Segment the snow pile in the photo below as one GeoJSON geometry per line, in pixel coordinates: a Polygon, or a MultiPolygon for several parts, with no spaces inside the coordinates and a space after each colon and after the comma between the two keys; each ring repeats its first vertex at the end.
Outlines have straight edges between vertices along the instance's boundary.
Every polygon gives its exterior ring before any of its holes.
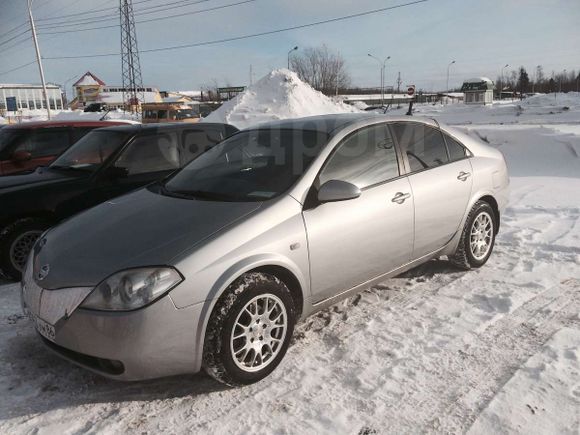
{"type": "Polygon", "coordinates": [[[239,128],[244,128],[261,123],[275,120],[325,114],[358,112],[357,108],[341,103],[337,103],[320,92],[315,90],[311,86],[300,80],[297,74],[286,69],[279,69],[271,72],[235,98],[227,102],[205,119],[209,122],[223,122],[231,124],[239,128]]]}

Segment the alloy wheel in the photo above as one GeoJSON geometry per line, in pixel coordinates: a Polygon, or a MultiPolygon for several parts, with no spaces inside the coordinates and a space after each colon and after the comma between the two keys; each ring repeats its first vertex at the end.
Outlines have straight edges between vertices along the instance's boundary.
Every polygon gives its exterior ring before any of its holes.
{"type": "Polygon", "coordinates": [[[26,264],[30,252],[34,244],[43,232],[39,230],[30,230],[32,231],[27,231],[17,236],[10,246],[10,260],[15,269],[22,272],[26,264]]]}
{"type": "Polygon", "coordinates": [[[480,212],[473,222],[470,233],[470,248],[472,256],[477,260],[482,260],[487,256],[492,246],[493,230],[493,221],[491,216],[486,212],[480,212]]]}
{"type": "Polygon", "coordinates": [[[233,359],[237,367],[247,372],[255,372],[261,370],[270,364],[281,350],[288,329],[288,318],[286,309],[283,302],[276,296],[272,294],[263,294],[252,299],[242,308],[235,321],[230,340],[230,347],[233,359]]]}

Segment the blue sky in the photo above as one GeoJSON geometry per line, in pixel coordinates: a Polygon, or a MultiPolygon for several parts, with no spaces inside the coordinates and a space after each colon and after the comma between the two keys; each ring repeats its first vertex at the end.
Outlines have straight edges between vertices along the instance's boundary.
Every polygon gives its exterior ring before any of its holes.
{"type": "MultiPolygon", "coordinates": [[[[249,69],[252,64],[255,80],[274,68],[285,67],[287,50],[296,45],[302,48],[324,44],[340,52],[345,59],[354,84],[365,87],[379,85],[379,65],[367,56],[368,51],[379,57],[392,56],[387,64],[386,85],[393,85],[400,70],[404,85],[413,84],[428,90],[445,88],[447,65],[452,59],[457,61],[451,68],[450,86],[457,86],[466,78],[483,75],[495,79],[506,62],[515,68],[523,64],[529,71],[542,63],[546,74],[564,69],[580,71],[580,0],[430,0],[424,3],[340,22],[239,41],[173,51],[142,54],[141,59],[144,83],[161,89],[188,90],[216,81],[221,85],[246,85],[249,81],[249,69]]],[[[213,40],[288,27],[408,2],[410,0],[259,0],[215,11],[185,16],[189,12],[234,3],[241,0],[206,0],[201,3],[145,16],[136,20],[180,13],[184,15],[170,20],[137,24],[139,48],[146,49],[213,40]]],[[[43,57],[73,56],[117,52],[120,48],[118,28],[52,35],[45,33],[68,29],[60,28],[38,30],[43,57]]],[[[77,77],[89,69],[110,85],[120,84],[120,58],[115,56],[43,61],[47,81],[70,85],[77,77]]],[[[37,24],[46,26],[52,22],[43,19],[90,10],[116,6],[119,0],[35,0],[34,7],[37,24]]],[[[35,60],[32,41],[23,42],[15,46],[25,35],[6,44],[1,43],[19,32],[0,37],[0,73],[35,60]]],[[[0,35],[27,20],[25,0],[0,0],[0,35]]],[[[39,81],[37,67],[33,65],[0,76],[0,83],[35,83],[39,81]]],[[[136,13],[143,8],[173,2],[157,0],[147,0],[139,4],[134,0],[136,13]]],[[[88,24],[84,27],[118,24],[118,18],[108,22],[88,24]]],[[[102,16],[108,12],[94,12],[74,19],[102,16]]]]}

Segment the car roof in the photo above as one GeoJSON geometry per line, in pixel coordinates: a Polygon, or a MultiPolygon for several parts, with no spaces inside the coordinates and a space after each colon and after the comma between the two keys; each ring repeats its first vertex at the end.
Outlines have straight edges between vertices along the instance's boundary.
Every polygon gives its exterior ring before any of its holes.
{"type": "Polygon", "coordinates": [[[121,121],[100,121],[96,120],[90,121],[68,120],[63,120],[61,121],[47,121],[27,122],[19,124],[14,124],[6,126],[6,128],[13,129],[36,129],[43,128],[66,127],[91,127],[100,128],[109,126],[126,125],[128,123],[121,121]]]}
{"type": "Polygon", "coordinates": [[[228,127],[236,131],[239,129],[231,125],[222,123],[201,122],[193,123],[175,122],[177,123],[161,123],[120,125],[108,128],[105,130],[118,131],[127,131],[140,132],[166,130],[177,130],[195,127],[219,127],[221,128],[228,127]]]}
{"type": "Polygon", "coordinates": [[[322,115],[288,119],[263,123],[244,129],[245,130],[268,129],[291,129],[320,131],[330,135],[344,128],[357,123],[367,121],[373,121],[383,119],[384,121],[397,122],[420,122],[434,126],[438,126],[435,120],[429,118],[410,116],[393,116],[381,114],[364,112],[365,113],[353,113],[322,115]]]}

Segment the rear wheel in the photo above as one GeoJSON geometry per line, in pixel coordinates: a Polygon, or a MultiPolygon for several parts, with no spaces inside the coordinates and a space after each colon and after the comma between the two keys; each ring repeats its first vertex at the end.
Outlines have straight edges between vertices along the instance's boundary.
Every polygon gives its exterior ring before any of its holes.
{"type": "Polygon", "coordinates": [[[487,202],[481,201],[477,201],[471,210],[468,216],[464,227],[459,245],[454,255],[450,257],[450,261],[457,266],[464,269],[477,268],[482,266],[486,263],[490,256],[494,247],[496,230],[496,217],[492,208],[487,202]]]}
{"type": "Polygon", "coordinates": [[[49,226],[46,221],[37,219],[29,218],[17,221],[3,229],[0,235],[0,270],[9,278],[16,280],[20,280],[29,254],[34,244],[40,236],[49,226]]]}
{"type": "Polygon", "coordinates": [[[206,372],[217,380],[231,386],[250,384],[265,378],[275,369],[286,353],[293,331],[295,319],[295,309],[291,294],[285,284],[272,275],[261,273],[247,273],[234,282],[217,303],[210,318],[205,337],[203,357],[203,365],[206,372]]]}

